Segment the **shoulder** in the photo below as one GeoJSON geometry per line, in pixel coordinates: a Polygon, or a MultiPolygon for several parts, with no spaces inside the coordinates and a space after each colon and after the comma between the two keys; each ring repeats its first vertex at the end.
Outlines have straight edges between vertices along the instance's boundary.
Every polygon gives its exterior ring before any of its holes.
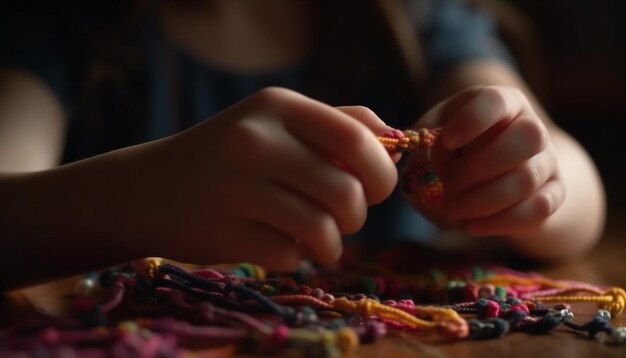
{"type": "Polygon", "coordinates": [[[478,1],[458,0],[408,0],[404,3],[415,27],[415,31],[419,34],[425,57],[430,69],[432,79],[436,80],[442,77],[450,68],[467,61],[478,59],[488,59],[501,61],[507,63],[512,63],[513,59],[508,50],[499,39],[497,24],[489,9],[480,5],[478,1]]]}

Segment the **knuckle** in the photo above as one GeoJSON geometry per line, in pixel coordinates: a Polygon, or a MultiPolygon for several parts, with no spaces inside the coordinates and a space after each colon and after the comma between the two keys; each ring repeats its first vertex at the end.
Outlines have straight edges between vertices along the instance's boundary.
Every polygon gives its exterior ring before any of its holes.
{"type": "Polygon", "coordinates": [[[540,169],[536,164],[528,163],[519,173],[520,178],[521,188],[523,192],[531,192],[535,190],[540,187],[543,182],[544,175],[542,173],[540,169]]]}
{"type": "Polygon", "coordinates": [[[544,150],[547,146],[549,139],[549,135],[547,130],[545,126],[540,121],[536,120],[523,120],[520,124],[522,130],[524,134],[528,148],[534,153],[538,153],[544,150]]]}
{"type": "Polygon", "coordinates": [[[343,135],[348,144],[353,149],[356,154],[361,155],[366,155],[368,151],[371,147],[370,142],[372,138],[369,137],[373,136],[363,128],[356,128],[353,130],[346,130],[343,135]]]}
{"type": "Polygon", "coordinates": [[[332,216],[326,213],[321,212],[314,215],[310,218],[311,223],[310,226],[310,230],[313,235],[311,236],[321,239],[326,238],[330,238],[336,236],[336,225],[334,220],[332,216]]]}
{"type": "Polygon", "coordinates": [[[345,179],[343,179],[339,185],[339,189],[336,194],[337,196],[337,201],[347,204],[348,207],[352,207],[358,203],[358,199],[360,195],[363,195],[363,189],[361,184],[356,178],[346,175],[345,179]]]}
{"type": "Polygon", "coordinates": [[[504,89],[509,92],[511,97],[513,98],[526,99],[526,95],[524,93],[520,88],[511,86],[505,86],[504,89]]]}
{"type": "Polygon", "coordinates": [[[363,207],[365,204],[364,193],[362,185],[356,178],[348,177],[341,184],[336,197],[337,202],[340,203],[340,212],[345,214],[344,222],[341,223],[340,227],[342,232],[347,234],[356,232],[364,224],[366,217],[366,211],[363,207]]]}
{"type": "Polygon", "coordinates": [[[372,110],[368,107],[361,105],[354,105],[356,106],[351,106],[351,109],[355,112],[364,117],[377,117],[377,116],[373,110],[372,110]]]}
{"type": "Polygon", "coordinates": [[[242,165],[249,165],[251,160],[258,162],[260,158],[265,158],[271,155],[273,148],[272,142],[268,137],[261,125],[250,120],[241,120],[232,125],[227,135],[228,148],[226,158],[242,165]]]}
{"type": "Polygon", "coordinates": [[[340,237],[335,220],[331,215],[320,212],[320,213],[310,218],[311,222],[309,233],[312,241],[308,244],[318,246],[318,250],[313,250],[319,253],[316,255],[318,260],[324,263],[334,262],[338,258],[336,252],[336,247],[341,247],[335,242],[341,239],[340,237]]]}
{"type": "Polygon", "coordinates": [[[504,116],[509,116],[513,115],[513,106],[511,100],[507,94],[505,88],[498,86],[486,86],[481,89],[481,94],[487,103],[492,103],[503,111],[504,116]]]}
{"type": "Polygon", "coordinates": [[[286,88],[280,87],[266,87],[256,92],[256,93],[251,96],[251,100],[257,104],[262,107],[269,107],[274,108],[286,104],[295,92],[286,88]]]}
{"type": "Polygon", "coordinates": [[[551,215],[556,209],[556,203],[553,196],[548,193],[541,193],[536,195],[533,202],[533,210],[536,217],[541,218],[545,218],[551,215]]]}

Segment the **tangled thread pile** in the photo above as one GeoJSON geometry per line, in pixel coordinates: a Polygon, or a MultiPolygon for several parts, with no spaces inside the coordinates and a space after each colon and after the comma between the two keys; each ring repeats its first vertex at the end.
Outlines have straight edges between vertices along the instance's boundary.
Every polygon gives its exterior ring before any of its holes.
{"type": "Polygon", "coordinates": [[[261,267],[246,262],[228,269],[203,268],[192,271],[152,258],[87,276],[80,282],[73,304],[77,319],[49,318],[12,327],[0,333],[0,353],[59,354],[158,357],[204,356],[219,357],[241,352],[260,354],[273,354],[291,351],[314,357],[337,357],[355,350],[359,345],[373,342],[384,336],[401,332],[415,335],[416,339],[460,340],[469,339],[496,339],[512,331],[546,333],[561,325],[587,333],[590,338],[602,338],[606,344],[626,345],[626,327],[613,328],[609,320],[624,310],[626,294],[623,289],[598,287],[582,282],[553,280],[534,274],[524,274],[502,268],[474,268],[453,272],[431,270],[421,275],[403,276],[368,275],[348,271],[332,272],[318,271],[304,261],[297,273],[289,276],[267,276],[261,267]],[[575,323],[569,302],[595,302],[600,310],[590,322],[575,323]]]}
{"type": "MultiPolygon", "coordinates": [[[[626,304],[626,293],[622,288],[596,286],[582,282],[549,279],[536,274],[518,272],[499,267],[472,267],[468,269],[428,270],[420,274],[400,275],[380,270],[324,271],[304,261],[297,273],[290,275],[267,275],[261,267],[248,263],[227,267],[187,270],[157,258],[150,258],[85,276],[79,283],[73,300],[74,318],[42,317],[3,329],[0,333],[0,355],[79,356],[204,357],[224,357],[240,352],[263,354],[295,352],[304,356],[335,357],[354,351],[360,344],[371,343],[387,335],[401,333],[414,335],[416,339],[437,340],[494,339],[512,332],[547,333],[560,326],[583,332],[608,344],[626,345],[626,327],[611,327],[610,318],[622,313],[626,304]],[[596,303],[599,311],[589,322],[576,322],[570,304],[576,302],[596,303]]],[[[442,199],[443,188],[430,166],[430,150],[441,130],[422,129],[417,131],[391,131],[379,138],[390,153],[406,151],[412,153],[404,181],[405,191],[418,191],[426,204],[442,199]]]]}

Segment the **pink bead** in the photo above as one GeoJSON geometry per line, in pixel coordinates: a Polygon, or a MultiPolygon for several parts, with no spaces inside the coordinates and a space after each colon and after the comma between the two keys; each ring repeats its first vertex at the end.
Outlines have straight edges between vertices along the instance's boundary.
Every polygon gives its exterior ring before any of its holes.
{"type": "Polygon", "coordinates": [[[278,345],[282,345],[288,340],[289,332],[289,327],[285,325],[282,324],[275,327],[273,334],[273,338],[274,342],[278,345]]]}
{"type": "Polygon", "coordinates": [[[208,279],[219,279],[224,278],[223,274],[216,270],[210,269],[203,269],[193,272],[194,275],[200,277],[208,279]]]}
{"type": "Polygon", "coordinates": [[[479,289],[479,285],[470,282],[465,285],[464,291],[465,301],[475,301],[478,299],[480,290],[479,289]]]}
{"type": "Polygon", "coordinates": [[[501,311],[501,307],[500,306],[497,302],[489,300],[487,304],[486,310],[485,312],[487,317],[489,318],[493,318],[498,317],[501,311]]]}
{"type": "Polygon", "coordinates": [[[528,308],[526,305],[522,304],[515,304],[511,306],[510,305],[509,311],[512,312],[523,312],[527,314],[529,314],[530,313],[528,308]]]}
{"type": "Polygon", "coordinates": [[[60,336],[59,332],[55,329],[51,328],[47,328],[40,333],[40,337],[41,341],[45,344],[52,345],[56,344],[59,340],[60,336]]]}
{"type": "Polygon", "coordinates": [[[299,287],[298,292],[299,293],[304,295],[308,295],[308,296],[312,295],[312,290],[310,287],[303,285],[299,287]]]}
{"type": "Polygon", "coordinates": [[[409,308],[414,308],[415,306],[414,301],[411,299],[401,299],[399,300],[398,301],[398,305],[400,305],[409,308]]]}

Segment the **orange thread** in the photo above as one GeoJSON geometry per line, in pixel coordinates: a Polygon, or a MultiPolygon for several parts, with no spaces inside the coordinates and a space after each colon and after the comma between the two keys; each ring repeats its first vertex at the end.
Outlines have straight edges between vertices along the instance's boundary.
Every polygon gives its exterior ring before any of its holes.
{"type": "Polygon", "coordinates": [[[468,335],[469,329],[466,321],[458,315],[456,311],[445,308],[426,306],[416,307],[416,311],[431,317],[433,321],[422,319],[400,309],[383,304],[371,299],[364,299],[356,301],[351,301],[345,298],[337,298],[330,303],[333,307],[354,313],[365,319],[375,316],[383,319],[395,321],[408,327],[413,329],[426,331],[437,332],[450,337],[462,338],[468,335]]]}
{"type": "Polygon", "coordinates": [[[623,312],[626,304],[626,291],[620,288],[615,287],[608,290],[602,295],[596,296],[559,295],[545,296],[535,296],[534,299],[545,302],[553,302],[557,301],[562,302],[579,302],[598,303],[599,308],[609,311],[613,318],[622,312],[623,312]]]}
{"type": "Polygon", "coordinates": [[[509,286],[514,285],[530,286],[531,285],[541,285],[553,288],[567,288],[567,284],[554,280],[546,278],[540,277],[523,277],[504,274],[500,274],[498,275],[493,275],[476,281],[476,283],[481,284],[488,284],[509,286]]]}

